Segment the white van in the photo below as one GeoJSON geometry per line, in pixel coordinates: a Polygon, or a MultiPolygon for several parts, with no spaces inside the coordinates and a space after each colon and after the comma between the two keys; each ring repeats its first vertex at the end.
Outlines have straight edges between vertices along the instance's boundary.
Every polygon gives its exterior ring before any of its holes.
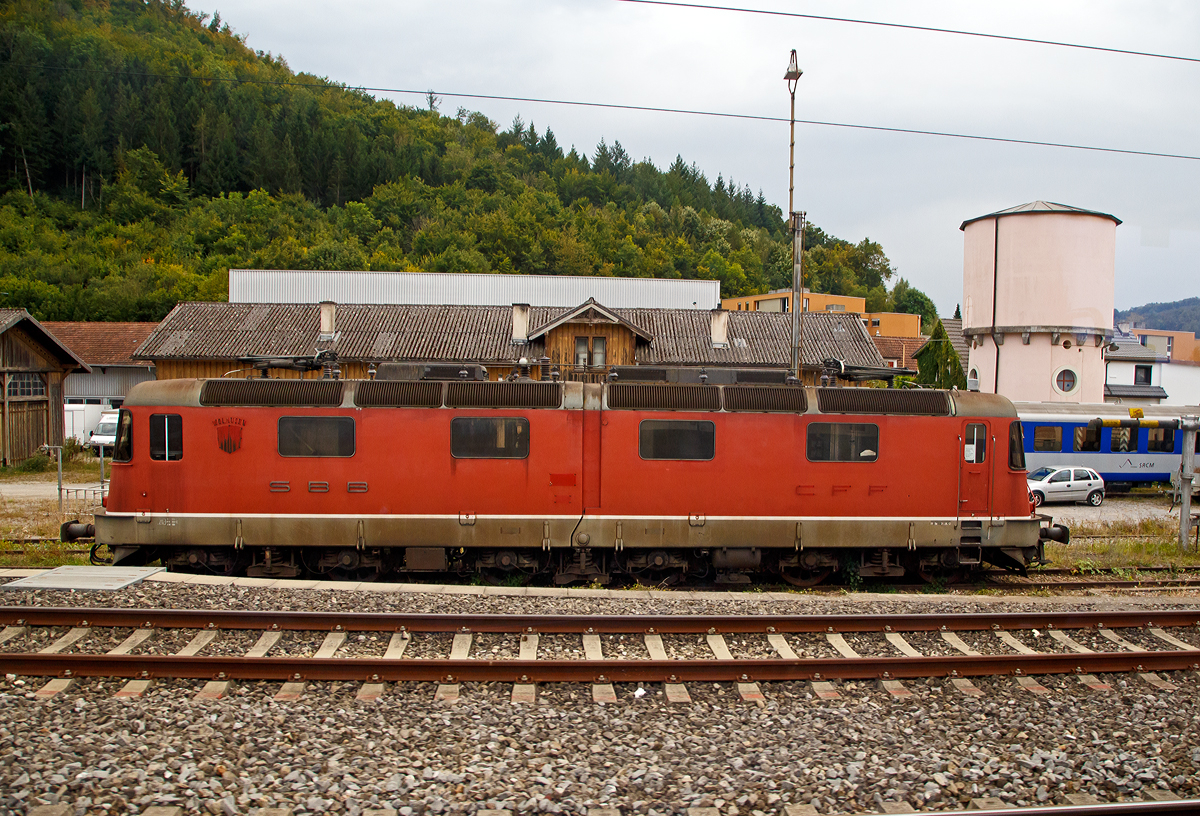
{"type": "Polygon", "coordinates": [[[119,411],[102,411],[98,425],[91,433],[87,445],[98,452],[102,446],[110,456],[115,442],[119,411]]]}

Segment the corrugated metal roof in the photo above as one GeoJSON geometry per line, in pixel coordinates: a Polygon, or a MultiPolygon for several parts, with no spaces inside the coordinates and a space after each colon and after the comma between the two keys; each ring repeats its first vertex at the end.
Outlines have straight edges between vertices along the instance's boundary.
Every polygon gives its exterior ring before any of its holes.
{"type": "MultiPolygon", "coordinates": [[[[506,363],[522,357],[540,357],[545,351],[541,340],[518,346],[512,343],[512,307],[499,306],[367,305],[340,304],[336,310],[337,352],[347,361],[428,361],[506,363]]],[[[254,304],[191,302],[178,304],[133,357],[151,360],[198,360],[314,354],[317,343],[320,308],[314,304],[254,304]]],[[[711,312],[692,309],[613,309],[614,313],[650,335],[652,341],[636,345],[637,364],[788,367],[790,359],[791,318],[788,314],[728,311],[728,348],[714,349],[711,340],[711,312]]],[[[817,366],[826,358],[842,359],[850,365],[883,367],[884,363],[855,313],[805,313],[804,365],[817,366]]],[[[530,309],[530,334],[569,310],[537,307],[530,309]]]]}
{"type": "Polygon", "coordinates": [[[309,304],[327,300],[339,303],[374,304],[476,305],[510,306],[515,303],[556,307],[574,307],[592,298],[612,308],[693,308],[704,310],[720,307],[720,286],[719,281],[547,275],[430,273],[426,272],[230,269],[229,274],[229,301],[235,303],[309,304]]]}
{"type": "Polygon", "coordinates": [[[87,363],[94,366],[146,366],[144,362],[131,360],[131,356],[159,324],[151,322],[72,322],[46,321],[42,325],[87,363]]]}
{"type": "Polygon", "coordinates": [[[1122,224],[1121,220],[1110,214],[1046,201],[1040,200],[1008,208],[966,220],[960,226],[960,230],[964,229],[967,225],[980,220],[1021,214],[1060,213],[1098,216],[1111,219],[1117,224],[1122,224]]]}

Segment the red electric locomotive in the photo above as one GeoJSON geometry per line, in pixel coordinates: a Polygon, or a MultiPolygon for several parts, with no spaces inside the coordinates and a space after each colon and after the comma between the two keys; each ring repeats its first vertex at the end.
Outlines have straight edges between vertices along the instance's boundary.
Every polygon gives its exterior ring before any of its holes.
{"type": "Polygon", "coordinates": [[[171,569],[284,577],[315,574],[362,580],[389,573],[458,572],[517,582],[544,573],[558,583],[608,581],[615,572],[667,583],[686,576],[736,583],[765,572],[802,586],[817,583],[841,565],[865,576],[954,577],[985,562],[1017,570],[1041,559],[1043,539],[1066,535],[1030,511],[1020,426],[1013,404],[1003,397],[964,392],[740,384],[730,375],[727,384],[436,380],[167,380],[136,385],[122,407],[106,509],[96,516],[96,541],[111,548],[117,565],[160,561],[171,569]]]}

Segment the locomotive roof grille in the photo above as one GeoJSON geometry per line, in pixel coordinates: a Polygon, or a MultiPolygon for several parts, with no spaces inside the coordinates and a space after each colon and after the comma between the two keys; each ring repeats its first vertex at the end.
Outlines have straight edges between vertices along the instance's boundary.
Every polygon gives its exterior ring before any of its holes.
{"type": "Polygon", "coordinates": [[[677,410],[720,411],[720,391],[716,386],[686,385],[614,384],[609,384],[608,389],[608,407],[615,409],[677,410]]]}
{"type": "Polygon", "coordinates": [[[817,399],[819,410],[825,413],[877,414],[950,416],[949,397],[945,391],[931,390],[908,390],[857,388],[817,388],[817,399]]]}
{"type": "Polygon", "coordinates": [[[526,382],[448,382],[445,406],[455,408],[559,408],[562,403],[562,385],[558,383],[526,382]]]}
{"type": "Polygon", "coordinates": [[[442,406],[443,383],[435,381],[381,381],[378,380],[358,383],[355,395],[355,405],[361,407],[418,407],[437,408],[442,406]]]}
{"type": "Polygon", "coordinates": [[[726,411],[751,411],[804,413],[807,409],[807,401],[805,391],[798,387],[752,386],[725,386],[723,390],[726,411]]]}
{"type": "Polygon", "coordinates": [[[334,380],[221,379],[205,381],[201,389],[200,404],[204,406],[305,407],[338,407],[342,404],[343,382],[334,380]]]}

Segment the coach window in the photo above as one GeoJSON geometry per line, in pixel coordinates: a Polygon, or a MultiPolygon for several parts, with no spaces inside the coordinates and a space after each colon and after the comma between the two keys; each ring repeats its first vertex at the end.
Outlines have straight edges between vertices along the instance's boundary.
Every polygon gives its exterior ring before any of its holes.
{"type": "Polygon", "coordinates": [[[1110,451],[1119,453],[1132,452],[1136,452],[1138,444],[1138,430],[1135,428],[1124,428],[1118,427],[1112,429],[1110,444],[1110,451]]]}
{"type": "Polygon", "coordinates": [[[712,460],[715,455],[715,425],[712,421],[644,420],[639,425],[639,456],[645,460],[712,460]]]}
{"type": "Polygon", "coordinates": [[[878,458],[879,442],[879,425],[866,423],[810,423],[807,432],[807,457],[810,461],[823,462],[873,462],[878,458]]]}
{"type": "Polygon", "coordinates": [[[150,459],[163,461],[164,460],[173,461],[182,459],[183,447],[182,416],[174,414],[155,414],[150,416],[149,431],[149,443],[150,459]]]}
{"type": "Polygon", "coordinates": [[[278,420],[278,451],[282,457],[352,457],[355,453],[355,424],[353,418],[332,416],[284,416],[278,420]]]}
{"type": "Polygon", "coordinates": [[[1149,428],[1147,431],[1147,452],[1174,452],[1174,430],[1165,428],[1149,428]]]}
{"type": "Polygon", "coordinates": [[[1034,451],[1061,452],[1062,448],[1062,429],[1058,426],[1037,426],[1034,430],[1034,451]]]}
{"type": "Polygon", "coordinates": [[[1074,428],[1074,451],[1079,452],[1100,452],[1100,427],[1093,428],[1086,426],[1082,426],[1074,428]]]}
{"type": "Polygon", "coordinates": [[[113,454],[113,462],[128,462],[132,460],[132,414],[127,410],[120,410],[113,454]]]}
{"type": "Polygon", "coordinates": [[[971,463],[982,463],[986,461],[987,434],[987,425],[971,423],[966,426],[964,441],[964,461],[971,463]]]}
{"type": "Polygon", "coordinates": [[[527,419],[516,417],[464,417],[453,419],[451,425],[451,453],[454,458],[510,459],[524,459],[529,457],[529,423],[527,419]]]}
{"type": "Polygon", "coordinates": [[[1022,426],[1019,421],[1014,421],[1010,423],[1009,441],[1009,468],[1016,470],[1024,470],[1026,466],[1024,454],[1024,449],[1022,426]]]}

